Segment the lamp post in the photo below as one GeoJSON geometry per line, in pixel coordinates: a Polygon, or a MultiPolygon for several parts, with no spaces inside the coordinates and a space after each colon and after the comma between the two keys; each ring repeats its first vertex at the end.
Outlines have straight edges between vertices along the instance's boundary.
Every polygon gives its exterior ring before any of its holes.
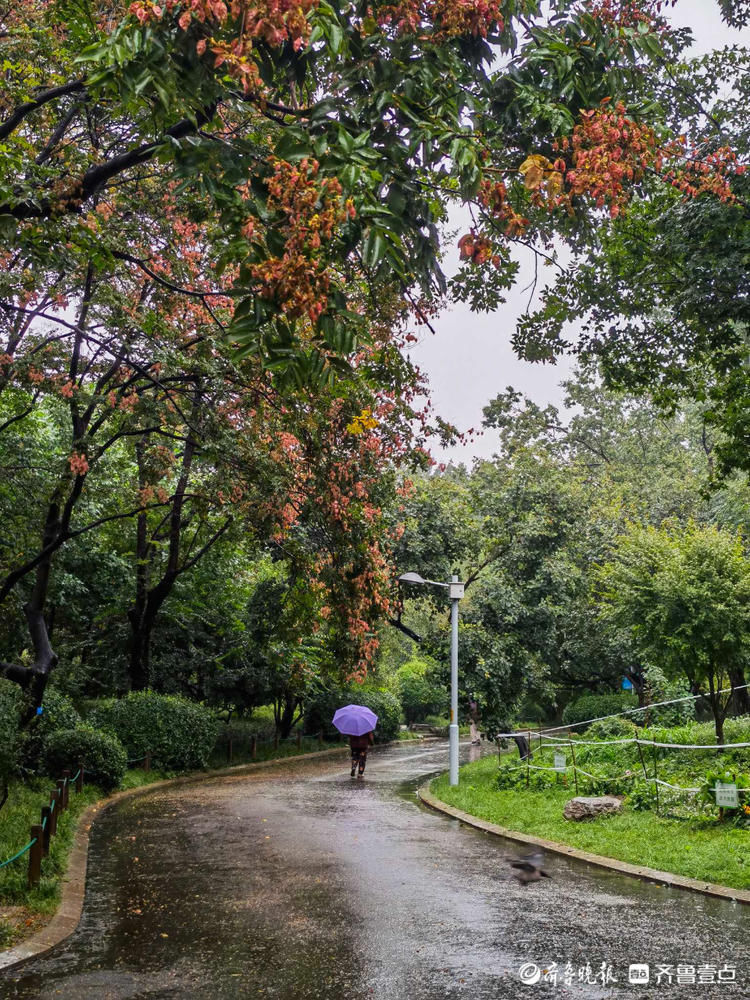
{"type": "Polygon", "coordinates": [[[453,574],[450,584],[426,579],[416,572],[406,572],[399,577],[399,582],[435,586],[448,589],[451,602],[451,701],[449,735],[449,782],[452,787],[458,785],[458,757],[459,737],[458,714],[458,603],[464,595],[464,584],[460,582],[457,574],[453,574]]]}

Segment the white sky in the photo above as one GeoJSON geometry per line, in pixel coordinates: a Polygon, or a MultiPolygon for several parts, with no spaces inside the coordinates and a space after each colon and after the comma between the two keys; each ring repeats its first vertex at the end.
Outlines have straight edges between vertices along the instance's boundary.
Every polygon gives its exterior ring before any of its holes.
{"type": "MultiPolygon", "coordinates": [[[[521,291],[533,278],[533,255],[527,251],[516,287],[508,293],[506,304],[493,314],[474,314],[467,305],[457,304],[433,322],[437,335],[425,333],[412,352],[412,358],[428,376],[436,412],[462,429],[481,428],[482,408],[509,384],[540,404],[562,404],[562,392],[558,384],[569,375],[572,367],[570,360],[562,357],[556,365],[532,364],[520,361],[513,352],[510,341],[517,319],[526,310],[530,291],[521,291]]],[[[749,33],[729,29],[722,23],[716,0],[678,0],[677,7],[668,14],[674,25],[691,27],[695,40],[691,53],[696,55],[724,45],[749,40],[749,33]]],[[[437,461],[463,462],[470,466],[473,457],[491,457],[494,450],[494,436],[491,431],[474,439],[471,443],[443,451],[433,447],[433,454],[437,461]]],[[[455,268],[459,259],[455,254],[451,265],[455,268]]],[[[540,279],[547,269],[540,267],[540,279]]],[[[447,260],[446,267],[450,271],[451,262],[447,260]]]]}

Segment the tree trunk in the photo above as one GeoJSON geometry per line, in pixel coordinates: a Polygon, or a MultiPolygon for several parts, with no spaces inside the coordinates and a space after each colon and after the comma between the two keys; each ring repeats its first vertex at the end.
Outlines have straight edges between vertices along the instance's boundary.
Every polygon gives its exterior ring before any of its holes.
{"type": "MultiPolygon", "coordinates": [[[[224,534],[232,522],[232,516],[227,517],[223,524],[199,550],[181,562],[187,487],[190,479],[197,443],[190,435],[185,442],[179,478],[171,502],[171,509],[162,526],[167,523],[166,536],[168,543],[166,565],[159,580],[151,586],[152,565],[155,549],[153,541],[161,535],[161,525],[154,533],[153,539],[149,539],[147,512],[138,514],[136,540],[136,589],[133,604],[128,613],[131,629],[129,676],[132,690],[142,690],[150,685],[150,651],[152,637],[159,611],[171,592],[178,577],[196,564],[224,534]]],[[[145,455],[146,437],[135,445],[139,471],[139,485],[142,490],[148,484],[145,469],[145,455]]],[[[202,398],[200,391],[196,390],[191,415],[191,427],[196,423],[202,398]]]]}
{"type": "MultiPolygon", "coordinates": [[[[21,686],[27,695],[21,717],[21,725],[26,726],[34,716],[42,701],[50,673],[59,661],[51,645],[44,615],[44,611],[49,585],[52,553],[50,552],[36,567],[34,587],[24,610],[34,651],[34,663],[29,668],[18,664],[0,664],[0,673],[21,686]]],[[[46,549],[55,539],[60,529],[59,507],[55,501],[49,504],[42,541],[42,549],[46,549]]]]}
{"type": "Polygon", "coordinates": [[[750,691],[745,686],[747,682],[743,668],[737,667],[729,670],[730,683],[733,688],[742,688],[733,692],[732,701],[733,709],[737,715],[750,715],[750,691]]]}
{"type": "Polygon", "coordinates": [[[275,710],[275,719],[280,738],[284,739],[288,737],[295,722],[295,713],[299,705],[299,699],[287,691],[281,698],[277,699],[275,710]]]}
{"type": "Polygon", "coordinates": [[[150,650],[153,627],[153,621],[148,625],[143,614],[139,614],[135,609],[131,609],[128,613],[131,629],[129,668],[130,689],[136,691],[144,690],[149,687],[150,679],[150,650]]]}
{"type": "Polygon", "coordinates": [[[711,672],[708,677],[709,685],[709,701],[714,719],[716,739],[716,745],[723,745],[724,741],[724,722],[728,706],[731,700],[731,694],[722,706],[722,700],[714,681],[714,676],[711,672]]]}
{"type": "MultiPolygon", "coordinates": [[[[150,650],[151,630],[145,627],[148,598],[149,573],[152,548],[147,536],[148,522],[146,511],[142,511],[137,515],[136,528],[135,567],[135,593],[133,605],[127,613],[131,628],[129,667],[130,686],[132,690],[143,690],[148,687],[150,678],[150,650]]],[[[140,489],[146,486],[146,478],[144,454],[147,439],[143,437],[138,440],[135,447],[140,489]]]]}

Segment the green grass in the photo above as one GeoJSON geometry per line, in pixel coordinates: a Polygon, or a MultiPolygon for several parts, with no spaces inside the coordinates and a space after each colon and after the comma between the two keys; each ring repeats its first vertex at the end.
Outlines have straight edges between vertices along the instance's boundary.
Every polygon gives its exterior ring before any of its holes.
{"type": "MultiPolygon", "coordinates": [[[[78,795],[72,786],[69,792],[69,808],[58,815],[57,835],[51,840],[49,856],[42,861],[42,875],[39,887],[31,890],[27,888],[28,853],[0,870],[0,901],[4,904],[24,905],[36,913],[51,913],[59,901],[60,879],[65,870],[78,816],[91,803],[102,797],[102,791],[94,785],[84,785],[83,791],[78,795]]],[[[54,786],[50,779],[34,779],[25,785],[15,784],[11,786],[9,799],[0,813],[0,863],[12,856],[30,840],[30,826],[40,822],[40,808],[49,802],[49,794],[54,786]]]]}
{"type": "MultiPolygon", "coordinates": [[[[53,913],[60,902],[61,881],[66,869],[68,857],[73,841],[77,818],[88,805],[104,797],[102,789],[93,784],[85,784],[80,795],[71,787],[69,793],[69,809],[59,815],[56,837],[51,839],[49,856],[42,861],[42,877],[38,888],[28,889],[28,853],[0,870],[0,907],[17,906],[23,908],[25,916],[36,926],[35,918],[53,913]]],[[[0,863],[11,857],[30,840],[30,826],[39,823],[41,806],[47,803],[55,783],[47,778],[34,778],[25,783],[16,782],[11,785],[9,798],[0,813],[0,863]]],[[[345,744],[324,742],[321,748],[316,738],[304,738],[299,749],[295,740],[282,741],[276,749],[272,741],[258,744],[255,760],[259,762],[290,757],[345,744]]],[[[153,769],[148,772],[138,769],[126,771],[120,790],[139,787],[176,776],[175,772],[153,769]]],[[[0,915],[0,948],[11,946],[19,937],[19,929],[0,915]]],[[[232,765],[252,762],[249,741],[234,743],[232,765]]],[[[214,754],[209,770],[227,767],[226,747],[221,746],[214,754]]]]}
{"type": "Polygon", "coordinates": [[[628,862],[732,887],[750,889],[750,832],[721,823],[710,817],[681,820],[662,817],[651,811],[635,812],[625,809],[622,814],[608,816],[589,822],[566,821],[562,815],[564,803],[576,793],[572,787],[554,786],[541,790],[520,788],[498,789],[496,782],[498,763],[497,757],[487,757],[461,768],[459,786],[451,787],[445,774],[431,783],[432,792],[441,800],[470,814],[510,829],[566,844],[586,851],[628,862]]]}

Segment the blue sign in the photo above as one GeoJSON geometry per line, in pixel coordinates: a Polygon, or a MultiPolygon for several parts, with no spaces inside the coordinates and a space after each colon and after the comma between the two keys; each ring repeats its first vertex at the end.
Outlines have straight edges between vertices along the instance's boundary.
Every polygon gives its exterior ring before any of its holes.
{"type": "Polygon", "coordinates": [[[632,682],[627,678],[623,678],[622,683],[622,689],[628,691],[633,689],[632,682]]]}

